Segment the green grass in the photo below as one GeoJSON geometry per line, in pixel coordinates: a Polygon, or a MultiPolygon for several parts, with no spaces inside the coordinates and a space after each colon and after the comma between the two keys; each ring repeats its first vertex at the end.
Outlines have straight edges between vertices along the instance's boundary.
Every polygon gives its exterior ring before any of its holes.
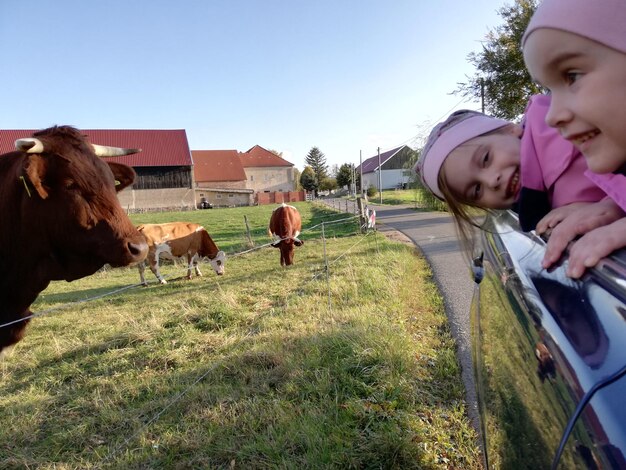
{"type": "MultiPolygon", "coordinates": [[[[412,205],[414,208],[424,210],[447,211],[447,205],[435,197],[428,191],[421,188],[403,190],[382,190],[382,204],[393,205],[412,205]]],[[[379,204],[381,199],[379,192],[374,196],[369,198],[370,202],[374,204],[379,204]]]]}
{"type": "MultiPolygon", "coordinates": [[[[133,216],[135,222],[186,220],[204,223],[222,248],[230,252],[225,275],[218,277],[204,264],[205,277],[132,288],[88,302],[66,304],[138,283],[136,268],[108,269],[72,283],[54,282],[32,307],[36,311],[62,307],[30,322],[25,339],[0,359],[0,468],[79,469],[104,468],[427,468],[480,468],[475,432],[467,419],[460,371],[441,300],[426,263],[412,247],[386,240],[380,234],[359,235],[355,227],[336,225],[324,244],[315,229],[304,233],[305,244],[295,252],[295,266],[280,268],[278,250],[269,247],[236,256],[242,244],[242,214],[247,214],[257,245],[268,240],[260,234],[272,207],[261,207],[133,216]],[[325,275],[323,251],[327,251],[329,281],[325,275]]],[[[312,204],[299,205],[306,227],[344,216],[312,204]]],[[[164,274],[174,278],[185,273],[183,266],[164,265],[164,274]]]]}

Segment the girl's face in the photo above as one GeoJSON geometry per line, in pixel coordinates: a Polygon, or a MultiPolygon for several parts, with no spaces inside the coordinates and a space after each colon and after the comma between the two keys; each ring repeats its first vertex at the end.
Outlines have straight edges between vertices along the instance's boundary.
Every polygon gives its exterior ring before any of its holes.
{"type": "Polygon", "coordinates": [[[520,138],[522,131],[521,126],[513,125],[501,132],[480,136],[470,140],[453,150],[444,161],[441,170],[444,178],[449,189],[460,202],[488,209],[509,209],[517,199],[520,189],[520,151],[521,145],[520,138]]]}
{"type": "Polygon", "coordinates": [[[551,106],[546,118],[548,125],[557,128],[564,137],[578,147],[587,159],[588,168],[597,173],[608,173],[618,170],[626,161],[626,55],[596,42],[568,32],[547,28],[542,28],[533,32],[528,38],[524,47],[524,56],[527,67],[532,77],[551,92],[551,106]]]}

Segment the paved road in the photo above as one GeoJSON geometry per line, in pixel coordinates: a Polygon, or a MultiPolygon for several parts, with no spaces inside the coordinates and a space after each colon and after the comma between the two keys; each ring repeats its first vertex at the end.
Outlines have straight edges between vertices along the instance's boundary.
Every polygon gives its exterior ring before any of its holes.
{"type": "MultiPolygon", "coordinates": [[[[421,250],[431,267],[435,281],[442,295],[452,334],[456,341],[458,358],[462,368],[462,378],[465,385],[469,416],[475,428],[479,433],[477,403],[471,358],[469,312],[475,285],[470,276],[469,266],[462,256],[451,216],[444,212],[420,212],[413,210],[408,206],[380,206],[370,203],[369,207],[376,210],[376,222],[401,232],[409,238],[421,250]]],[[[347,212],[355,213],[353,202],[346,205],[345,200],[321,200],[331,206],[347,212]]]]}

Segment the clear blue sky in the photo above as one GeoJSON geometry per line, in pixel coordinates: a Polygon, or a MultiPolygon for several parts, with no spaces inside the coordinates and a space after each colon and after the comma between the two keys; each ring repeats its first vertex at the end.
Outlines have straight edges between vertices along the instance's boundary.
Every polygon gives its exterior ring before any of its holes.
{"type": "Polygon", "coordinates": [[[466,56],[479,50],[488,32],[504,22],[496,11],[511,1],[501,0],[139,0],[0,0],[0,62],[3,74],[0,89],[0,129],[42,128],[65,123],[80,128],[159,129],[185,129],[192,150],[229,149],[244,151],[257,144],[275,150],[301,170],[307,153],[315,145],[325,154],[328,164],[359,163],[359,150],[364,158],[405,143],[412,145],[429,127],[456,108],[480,109],[480,102],[461,102],[461,96],[449,94],[474,71],[466,56]]]}

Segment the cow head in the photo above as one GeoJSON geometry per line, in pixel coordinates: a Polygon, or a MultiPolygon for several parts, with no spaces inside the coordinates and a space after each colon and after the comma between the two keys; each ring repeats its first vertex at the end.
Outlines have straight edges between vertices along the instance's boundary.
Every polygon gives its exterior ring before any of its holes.
{"type": "MultiPolygon", "coordinates": [[[[31,138],[16,140],[16,148],[24,153],[22,178],[26,187],[25,194],[22,198],[22,212],[25,226],[23,230],[28,230],[42,238],[38,242],[44,243],[50,279],[64,279],[70,281],[92,274],[107,263],[113,266],[123,266],[143,260],[147,253],[147,246],[143,237],[132,224],[120,205],[116,193],[133,183],[136,175],[131,167],[117,163],[106,163],[96,155],[110,155],[105,147],[91,145],[77,129],[67,126],[56,126],[36,133],[31,138]]],[[[120,154],[139,151],[117,149],[120,154]]]]}
{"type": "Polygon", "coordinates": [[[218,251],[216,256],[213,258],[209,258],[212,267],[217,275],[223,275],[225,271],[225,266],[226,254],[222,251],[218,251]]]}
{"type": "Polygon", "coordinates": [[[225,271],[225,266],[226,256],[224,252],[219,249],[208,233],[206,229],[202,227],[200,231],[201,237],[201,242],[199,252],[200,256],[209,258],[210,263],[217,275],[223,275],[225,271]]]}
{"type": "Polygon", "coordinates": [[[295,237],[293,238],[289,238],[283,239],[271,245],[280,249],[280,260],[281,266],[288,266],[293,264],[294,256],[294,247],[298,247],[304,244],[304,242],[295,237]]]}

